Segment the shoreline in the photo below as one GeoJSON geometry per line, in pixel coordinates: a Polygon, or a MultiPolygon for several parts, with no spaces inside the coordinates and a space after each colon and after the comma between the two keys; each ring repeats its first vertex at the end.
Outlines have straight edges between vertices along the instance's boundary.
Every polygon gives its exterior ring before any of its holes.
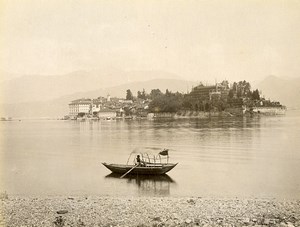
{"type": "MultiPolygon", "coordinates": [[[[246,110],[245,113],[242,108],[231,108],[230,110],[218,111],[195,111],[181,110],[175,113],[163,112],[159,113],[148,113],[148,115],[143,117],[139,116],[134,116],[136,115],[125,117],[110,117],[110,120],[142,120],[165,119],[197,119],[220,118],[245,117],[254,116],[286,116],[287,109],[283,109],[280,107],[255,107],[253,111],[246,110]]],[[[106,117],[102,118],[94,118],[90,117],[74,119],[67,119],[61,116],[53,117],[46,117],[4,117],[0,121],[17,121],[40,120],[51,120],[74,121],[96,121],[105,120],[107,121],[106,117]]],[[[288,109],[289,110],[296,111],[300,109],[288,109]]]]}
{"type": "Polygon", "coordinates": [[[0,198],[0,226],[141,226],[217,226],[278,226],[285,227],[300,226],[300,199],[295,200],[273,199],[220,198],[184,197],[144,197],[122,196],[31,196],[11,196],[7,195],[0,198]]]}

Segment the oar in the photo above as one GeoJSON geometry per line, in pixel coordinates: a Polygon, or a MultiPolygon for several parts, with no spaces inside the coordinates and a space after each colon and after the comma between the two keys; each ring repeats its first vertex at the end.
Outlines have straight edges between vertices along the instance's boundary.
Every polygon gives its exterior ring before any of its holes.
{"type": "Polygon", "coordinates": [[[133,169],[137,167],[139,165],[137,165],[133,167],[123,175],[119,178],[121,178],[125,177],[128,173],[130,173],[133,169]]]}

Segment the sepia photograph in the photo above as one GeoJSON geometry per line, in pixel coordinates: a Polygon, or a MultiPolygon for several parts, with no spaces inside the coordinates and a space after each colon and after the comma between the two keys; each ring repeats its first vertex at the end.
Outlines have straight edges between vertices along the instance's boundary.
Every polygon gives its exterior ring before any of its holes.
{"type": "Polygon", "coordinates": [[[0,0],[0,227],[196,227],[243,227],[247,226],[266,227],[300,227],[300,0],[91,0],[0,0]]]}

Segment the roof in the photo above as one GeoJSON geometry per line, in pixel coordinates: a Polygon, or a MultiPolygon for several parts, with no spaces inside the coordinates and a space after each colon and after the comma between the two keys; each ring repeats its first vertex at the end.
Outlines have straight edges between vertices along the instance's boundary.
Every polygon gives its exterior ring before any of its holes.
{"type": "Polygon", "coordinates": [[[68,105],[77,104],[91,104],[92,100],[91,99],[81,98],[83,99],[79,99],[71,101],[72,102],[68,105]]]}
{"type": "Polygon", "coordinates": [[[157,155],[164,150],[166,150],[165,148],[149,147],[137,147],[130,153],[133,154],[144,154],[153,155],[157,155]]]}
{"type": "Polygon", "coordinates": [[[216,88],[216,85],[205,86],[201,84],[193,88],[196,89],[212,89],[216,88]]]}
{"type": "Polygon", "coordinates": [[[97,111],[99,112],[116,112],[116,110],[110,109],[103,109],[101,110],[97,111]]]}
{"type": "Polygon", "coordinates": [[[92,103],[90,102],[73,102],[68,105],[81,105],[79,104],[84,105],[89,105],[92,103]]]}

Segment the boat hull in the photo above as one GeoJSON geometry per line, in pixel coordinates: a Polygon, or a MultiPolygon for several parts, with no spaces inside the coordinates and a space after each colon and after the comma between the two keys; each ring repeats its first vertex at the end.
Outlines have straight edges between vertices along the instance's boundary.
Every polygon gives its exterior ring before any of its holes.
{"type": "Polygon", "coordinates": [[[112,164],[102,163],[103,165],[114,173],[123,174],[127,173],[131,169],[130,174],[134,174],[151,175],[159,175],[164,174],[168,172],[172,169],[178,164],[176,163],[177,164],[168,163],[170,164],[155,165],[143,167],[141,166],[136,167],[134,165],[128,165],[116,164],[112,164]],[[134,167],[136,168],[132,169],[134,167]]]}

